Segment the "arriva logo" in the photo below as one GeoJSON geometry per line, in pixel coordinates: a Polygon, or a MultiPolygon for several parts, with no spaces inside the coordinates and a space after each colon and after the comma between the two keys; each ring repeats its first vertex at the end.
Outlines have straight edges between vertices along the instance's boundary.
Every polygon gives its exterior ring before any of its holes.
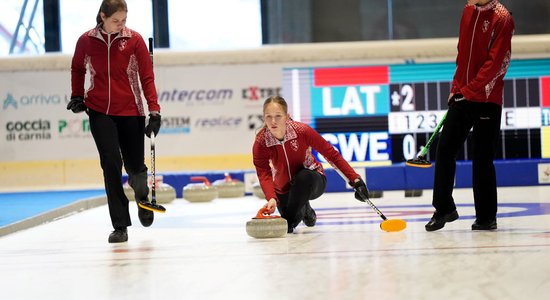
{"type": "Polygon", "coordinates": [[[15,109],[19,108],[18,107],[17,102],[11,93],[8,93],[6,98],[3,102],[3,110],[5,110],[10,106],[11,106],[15,109]]]}
{"type": "Polygon", "coordinates": [[[6,110],[11,106],[14,109],[25,107],[37,106],[58,105],[68,103],[68,99],[67,95],[63,96],[64,95],[55,94],[47,95],[43,94],[29,95],[24,95],[18,98],[18,99],[14,97],[12,93],[8,93],[6,98],[3,104],[3,109],[6,110]]]}

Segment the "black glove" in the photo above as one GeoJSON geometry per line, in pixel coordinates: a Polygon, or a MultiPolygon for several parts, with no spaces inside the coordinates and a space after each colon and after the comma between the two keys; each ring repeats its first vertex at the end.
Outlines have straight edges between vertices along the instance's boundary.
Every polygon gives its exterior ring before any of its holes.
{"type": "Polygon", "coordinates": [[[360,201],[365,203],[365,199],[369,200],[369,192],[365,183],[360,177],[359,180],[357,182],[351,183],[349,184],[352,185],[354,187],[355,191],[355,198],[360,201]]]}
{"type": "Polygon", "coordinates": [[[74,113],[79,113],[87,110],[87,108],[84,103],[84,98],[80,96],[73,96],[75,97],[71,97],[71,99],[69,103],[67,105],[67,110],[71,110],[74,113]]]}
{"type": "Polygon", "coordinates": [[[466,98],[460,93],[455,93],[448,101],[448,103],[449,107],[450,107],[458,102],[466,100],[466,98]]]}
{"type": "Polygon", "coordinates": [[[145,128],[145,132],[146,136],[150,138],[151,137],[151,133],[155,133],[154,134],[156,137],[161,127],[161,115],[159,114],[149,114],[149,120],[148,124],[145,128]]]}

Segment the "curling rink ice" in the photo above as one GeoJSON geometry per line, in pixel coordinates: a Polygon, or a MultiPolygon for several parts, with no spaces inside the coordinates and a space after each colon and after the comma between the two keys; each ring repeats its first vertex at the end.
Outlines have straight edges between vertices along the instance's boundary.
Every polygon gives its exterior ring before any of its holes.
{"type": "Polygon", "coordinates": [[[389,219],[399,218],[407,221],[408,226],[403,232],[389,233],[379,230],[380,218],[367,204],[356,201],[351,193],[328,193],[311,202],[318,215],[317,226],[310,228],[300,225],[295,233],[276,239],[254,239],[246,235],[245,225],[265,202],[253,196],[229,199],[217,199],[208,203],[190,203],[180,198],[166,205],[167,214],[155,214],[156,219],[152,227],[145,228],[140,225],[135,204],[131,203],[133,226],[128,229],[129,242],[121,244],[107,244],[107,236],[112,231],[106,205],[88,210],[32,228],[0,237],[0,299],[301,299],[549,299],[550,291],[550,186],[499,188],[498,230],[493,232],[474,232],[469,228],[474,220],[472,189],[459,189],[454,192],[460,219],[435,232],[426,232],[423,227],[432,215],[431,191],[425,189],[423,197],[405,198],[403,191],[386,191],[383,198],[372,200],[389,219]]]}

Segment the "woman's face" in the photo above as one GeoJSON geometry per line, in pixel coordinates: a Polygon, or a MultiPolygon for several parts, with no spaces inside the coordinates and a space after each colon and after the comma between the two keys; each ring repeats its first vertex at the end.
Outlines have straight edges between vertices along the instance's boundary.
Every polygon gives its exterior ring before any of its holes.
{"type": "Polygon", "coordinates": [[[111,16],[110,17],[106,17],[104,13],[100,13],[101,17],[103,21],[103,28],[106,32],[111,33],[120,32],[124,27],[126,23],[127,16],[127,12],[122,10],[116,12],[111,16]]]}
{"type": "Polygon", "coordinates": [[[286,113],[281,105],[272,102],[272,103],[267,104],[264,110],[264,120],[267,127],[270,132],[278,139],[282,140],[286,132],[286,122],[288,119],[288,113],[286,113]]]}

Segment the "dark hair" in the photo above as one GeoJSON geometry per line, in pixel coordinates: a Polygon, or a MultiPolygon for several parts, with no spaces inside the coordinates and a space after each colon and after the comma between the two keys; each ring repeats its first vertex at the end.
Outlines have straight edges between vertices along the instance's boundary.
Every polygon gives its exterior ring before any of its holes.
{"type": "Polygon", "coordinates": [[[96,19],[97,24],[103,23],[100,13],[104,13],[106,17],[110,17],[115,13],[119,11],[123,11],[127,12],[128,11],[126,1],[124,0],[103,0],[98,12],[96,19]]]}

